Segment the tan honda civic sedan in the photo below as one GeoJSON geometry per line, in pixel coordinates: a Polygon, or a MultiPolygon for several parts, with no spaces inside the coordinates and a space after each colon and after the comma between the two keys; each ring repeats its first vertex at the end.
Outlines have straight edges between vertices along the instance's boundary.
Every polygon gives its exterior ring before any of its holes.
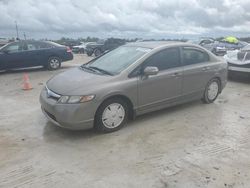
{"type": "Polygon", "coordinates": [[[128,120],[142,114],[179,104],[194,100],[201,100],[206,103],[212,103],[222,91],[226,84],[227,80],[227,63],[217,57],[202,47],[187,43],[171,42],[138,42],[127,44],[105,54],[79,67],[74,68],[59,74],[50,79],[44,88],[41,92],[40,99],[42,110],[50,121],[59,126],[71,129],[84,129],[93,127],[104,132],[111,132],[120,129],[128,120]]]}

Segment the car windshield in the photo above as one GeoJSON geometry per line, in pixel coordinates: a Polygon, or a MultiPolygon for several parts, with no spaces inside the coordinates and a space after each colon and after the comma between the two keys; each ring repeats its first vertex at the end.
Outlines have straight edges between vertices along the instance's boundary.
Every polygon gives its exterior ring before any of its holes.
{"type": "Polygon", "coordinates": [[[137,60],[145,54],[149,52],[152,49],[148,48],[127,46],[122,46],[112,51],[87,64],[86,67],[102,70],[109,73],[114,75],[119,73],[135,62],[137,60]]]}
{"type": "Polygon", "coordinates": [[[4,49],[5,47],[9,45],[9,44],[10,43],[6,44],[1,47],[0,46],[0,51],[4,49]]]}

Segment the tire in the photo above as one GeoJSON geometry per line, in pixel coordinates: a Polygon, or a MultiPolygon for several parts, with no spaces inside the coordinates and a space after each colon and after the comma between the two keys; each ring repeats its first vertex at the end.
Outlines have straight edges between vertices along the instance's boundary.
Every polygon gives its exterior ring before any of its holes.
{"type": "Polygon", "coordinates": [[[81,54],[84,54],[84,49],[83,48],[79,50],[80,55],[81,54]]]}
{"type": "Polygon", "coordinates": [[[94,52],[95,57],[97,57],[101,55],[102,53],[100,49],[95,49],[94,52]]]}
{"type": "Polygon", "coordinates": [[[50,70],[56,70],[60,68],[61,66],[61,62],[60,58],[56,57],[50,57],[48,60],[47,69],[50,70]]]}
{"type": "Polygon", "coordinates": [[[87,52],[88,57],[89,56],[92,56],[93,52],[87,52]]]}
{"type": "Polygon", "coordinates": [[[204,97],[203,95],[202,101],[207,104],[212,103],[216,100],[219,94],[221,89],[221,85],[219,80],[216,78],[213,79],[208,82],[208,83],[204,92],[204,97]]]}
{"type": "Polygon", "coordinates": [[[103,102],[96,112],[95,121],[95,126],[94,126],[97,131],[103,132],[107,133],[116,131],[122,128],[127,121],[128,119],[128,104],[121,99],[117,98],[112,98],[103,102]]]}

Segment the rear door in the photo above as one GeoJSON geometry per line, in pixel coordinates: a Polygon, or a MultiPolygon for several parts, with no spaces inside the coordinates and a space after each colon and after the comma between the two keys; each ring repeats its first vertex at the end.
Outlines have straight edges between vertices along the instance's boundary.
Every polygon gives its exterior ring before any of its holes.
{"type": "Polygon", "coordinates": [[[24,50],[26,54],[25,63],[26,61],[26,66],[38,66],[42,64],[41,62],[43,54],[43,51],[45,50],[40,49],[39,43],[37,42],[29,41],[27,42],[26,42],[24,46],[24,50]]]}
{"type": "Polygon", "coordinates": [[[36,66],[36,47],[33,42],[30,42],[26,41],[22,43],[22,52],[21,52],[24,64],[24,67],[29,67],[36,66]]]}
{"type": "Polygon", "coordinates": [[[184,97],[186,96],[193,97],[197,97],[203,94],[206,85],[213,74],[211,65],[210,64],[210,60],[209,56],[206,52],[201,49],[193,47],[183,47],[181,53],[182,51],[182,63],[184,67],[183,74],[183,87],[182,92],[184,97]]]}
{"type": "Polygon", "coordinates": [[[179,97],[181,96],[182,74],[182,69],[180,61],[180,51],[178,47],[168,48],[154,54],[147,59],[145,61],[142,66],[142,70],[148,66],[153,66],[159,68],[159,74],[146,77],[142,75],[139,79],[138,84],[138,97],[139,111],[149,111],[166,106],[168,104],[175,101],[179,97]]]}

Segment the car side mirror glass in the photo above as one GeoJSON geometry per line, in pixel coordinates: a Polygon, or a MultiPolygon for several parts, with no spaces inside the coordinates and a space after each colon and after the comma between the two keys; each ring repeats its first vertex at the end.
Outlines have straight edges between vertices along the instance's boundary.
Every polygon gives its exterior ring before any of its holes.
{"type": "Polygon", "coordinates": [[[143,72],[145,73],[143,74],[147,76],[152,75],[157,75],[159,71],[159,69],[157,67],[149,66],[145,68],[143,72]]]}

